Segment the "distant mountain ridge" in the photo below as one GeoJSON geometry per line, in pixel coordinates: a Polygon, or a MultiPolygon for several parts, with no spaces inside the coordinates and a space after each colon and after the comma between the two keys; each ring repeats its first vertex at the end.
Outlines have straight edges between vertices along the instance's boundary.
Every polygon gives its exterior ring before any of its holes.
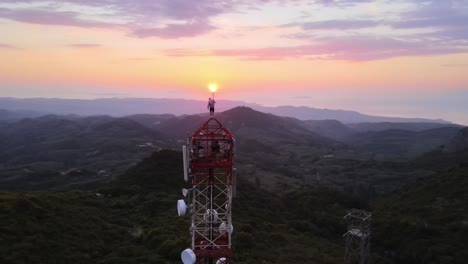
{"type": "MultiPolygon", "coordinates": [[[[11,111],[32,111],[45,113],[65,115],[72,114],[87,116],[92,115],[109,115],[118,117],[139,114],[171,114],[175,115],[194,114],[205,112],[207,102],[198,100],[142,98],[113,98],[91,99],[67,99],[45,98],[27,98],[23,99],[15,98],[8,98],[2,97],[0,101],[1,108],[11,111]]],[[[326,120],[333,119],[343,123],[380,122],[423,122],[449,124],[450,122],[440,119],[409,118],[393,117],[373,116],[360,113],[355,111],[323,109],[301,106],[303,107],[289,106],[267,107],[258,104],[227,100],[217,100],[216,111],[221,112],[239,106],[246,106],[255,110],[276,115],[294,117],[303,120],[326,120]]]]}
{"type": "Polygon", "coordinates": [[[13,111],[2,109],[0,109],[0,121],[14,121],[25,118],[32,118],[42,116],[46,114],[33,111],[25,110],[17,110],[13,111]]]}
{"type": "Polygon", "coordinates": [[[64,188],[71,184],[86,184],[106,180],[106,176],[116,175],[126,170],[131,164],[139,161],[150,153],[167,146],[169,141],[164,135],[129,118],[118,118],[107,116],[77,117],[70,116],[48,115],[36,118],[27,118],[14,122],[0,122],[0,186],[0,190],[24,189],[31,190],[53,185],[59,188],[64,188]]]}

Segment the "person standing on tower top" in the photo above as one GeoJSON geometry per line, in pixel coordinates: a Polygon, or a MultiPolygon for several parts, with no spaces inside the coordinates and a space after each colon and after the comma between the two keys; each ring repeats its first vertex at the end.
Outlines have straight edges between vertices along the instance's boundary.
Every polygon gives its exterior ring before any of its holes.
{"type": "Polygon", "coordinates": [[[210,113],[210,115],[214,115],[214,112],[215,100],[210,98],[209,99],[207,107],[209,109],[210,113]]]}

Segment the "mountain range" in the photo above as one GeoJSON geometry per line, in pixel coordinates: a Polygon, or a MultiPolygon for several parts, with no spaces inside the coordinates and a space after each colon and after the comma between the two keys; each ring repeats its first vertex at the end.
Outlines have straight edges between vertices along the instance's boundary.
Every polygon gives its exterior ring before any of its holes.
{"type": "MultiPolygon", "coordinates": [[[[0,99],[0,109],[19,111],[31,111],[48,114],[53,114],[66,115],[73,114],[85,116],[96,115],[107,115],[119,117],[137,114],[171,114],[176,115],[195,114],[204,112],[206,108],[206,102],[197,100],[173,99],[113,98],[94,99],[90,100],[80,99],[33,98],[20,99],[18,98],[6,98],[4,97],[0,99]]],[[[382,122],[419,122],[448,124],[450,122],[440,119],[409,118],[393,117],[373,116],[360,113],[355,111],[323,109],[308,107],[285,106],[271,107],[263,106],[258,104],[239,101],[221,100],[217,100],[216,111],[221,112],[239,106],[246,106],[258,111],[266,113],[271,113],[275,115],[293,117],[303,120],[324,120],[331,119],[339,121],[343,123],[382,122]]],[[[6,115],[0,112],[0,120],[6,115]]]]}
{"type": "MultiPolygon", "coordinates": [[[[414,170],[409,168],[402,173],[392,173],[393,162],[410,159],[431,151],[442,150],[449,152],[463,148],[461,143],[465,140],[462,127],[452,124],[424,123],[382,123],[344,124],[336,120],[309,120],[305,121],[290,117],[283,117],[260,112],[247,107],[237,107],[214,115],[237,137],[239,171],[252,175],[249,179],[269,189],[281,189],[284,183],[298,187],[305,183],[324,185],[343,188],[355,184],[355,180],[349,181],[349,175],[359,175],[363,188],[373,188],[380,192],[388,192],[405,182],[428,175],[428,172],[414,170]],[[375,163],[376,169],[369,169],[369,163],[375,163]]],[[[193,132],[210,117],[206,114],[176,116],[169,114],[138,114],[123,117],[62,115],[47,115],[39,117],[0,121],[0,163],[0,190],[12,189],[35,190],[46,186],[61,189],[73,186],[81,188],[107,181],[118,175],[153,151],[165,148],[178,149],[186,140],[187,133],[193,132]]]]}

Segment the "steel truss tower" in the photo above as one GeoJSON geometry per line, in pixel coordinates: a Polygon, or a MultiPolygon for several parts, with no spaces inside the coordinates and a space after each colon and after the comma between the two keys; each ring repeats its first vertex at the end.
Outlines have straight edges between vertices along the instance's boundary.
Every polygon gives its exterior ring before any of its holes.
{"type": "Polygon", "coordinates": [[[179,200],[178,204],[179,212],[184,206],[190,211],[192,221],[190,232],[192,239],[191,248],[184,250],[181,256],[184,263],[209,264],[231,264],[231,236],[233,229],[231,215],[232,198],[235,186],[235,174],[233,168],[234,146],[234,139],[230,132],[215,118],[210,118],[187,140],[188,146],[183,147],[184,161],[184,171],[186,180],[191,184],[191,188],[185,189],[184,193],[188,198],[188,205],[179,205],[184,200],[179,200]]]}
{"type": "Polygon", "coordinates": [[[370,228],[371,222],[371,213],[363,210],[353,209],[347,212],[349,213],[344,217],[348,223],[348,231],[344,235],[346,238],[345,261],[343,262],[346,264],[370,264],[370,238],[371,232],[370,228]]]}

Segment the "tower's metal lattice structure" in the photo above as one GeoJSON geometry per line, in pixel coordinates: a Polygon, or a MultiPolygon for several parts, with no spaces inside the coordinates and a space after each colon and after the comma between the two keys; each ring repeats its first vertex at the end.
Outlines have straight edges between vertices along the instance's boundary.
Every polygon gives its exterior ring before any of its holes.
{"type": "Polygon", "coordinates": [[[210,118],[187,140],[188,146],[184,146],[184,169],[186,173],[186,179],[191,185],[188,194],[188,204],[187,208],[190,212],[192,221],[190,231],[192,239],[190,251],[195,256],[193,264],[226,264],[231,263],[231,236],[233,229],[231,215],[232,200],[235,190],[235,169],[233,169],[234,145],[234,139],[230,132],[215,118],[210,118]]]}
{"type": "Polygon", "coordinates": [[[363,210],[353,209],[347,212],[349,213],[344,217],[348,223],[348,231],[344,235],[346,238],[346,244],[344,264],[370,264],[370,247],[371,225],[371,219],[372,213],[363,210]]]}

